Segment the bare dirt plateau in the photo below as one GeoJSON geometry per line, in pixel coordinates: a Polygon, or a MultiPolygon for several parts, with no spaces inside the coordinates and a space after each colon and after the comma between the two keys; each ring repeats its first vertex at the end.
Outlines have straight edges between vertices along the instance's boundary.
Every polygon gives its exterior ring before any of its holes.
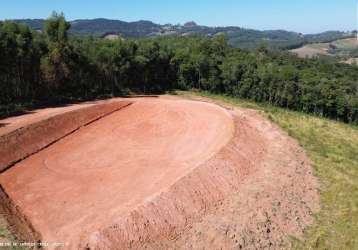
{"type": "MultiPolygon", "coordinates": [[[[168,98],[139,98],[128,100],[118,108],[65,135],[57,141],[28,156],[0,174],[0,201],[10,223],[14,225],[17,235],[24,240],[66,243],[65,249],[245,249],[290,247],[288,236],[300,237],[304,229],[313,222],[312,213],[318,211],[317,181],[313,176],[309,162],[301,148],[281,130],[252,110],[227,109],[211,103],[168,98]]],[[[64,108],[54,114],[48,111],[23,119],[19,118],[14,122],[0,129],[3,135],[38,121],[43,121],[54,115],[61,116],[72,110],[64,108]]],[[[89,104],[81,113],[90,111],[97,104],[89,104]]],[[[115,100],[110,103],[123,102],[123,100],[115,100]]]]}

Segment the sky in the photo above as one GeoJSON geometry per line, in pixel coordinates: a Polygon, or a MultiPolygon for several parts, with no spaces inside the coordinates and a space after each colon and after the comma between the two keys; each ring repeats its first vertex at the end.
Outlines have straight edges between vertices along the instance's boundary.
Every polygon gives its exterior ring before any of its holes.
{"type": "Polygon", "coordinates": [[[176,24],[182,24],[188,21],[194,21],[200,25],[215,26],[237,26],[262,30],[273,29],[282,29],[304,33],[316,33],[329,30],[354,30],[357,26],[357,0],[0,0],[1,4],[0,13],[0,19],[39,18],[46,18],[54,11],[63,12],[68,20],[97,18],[101,17],[126,21],[149,20],[161,24],[171,23],[176,24]]]}

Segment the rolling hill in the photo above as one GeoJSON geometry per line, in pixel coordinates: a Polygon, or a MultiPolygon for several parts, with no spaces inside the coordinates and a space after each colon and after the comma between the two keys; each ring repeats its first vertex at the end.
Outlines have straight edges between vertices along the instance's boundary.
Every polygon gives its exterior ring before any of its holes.
{"type": "Polygon", "coordinates": [[[329,57],[336,58],[341,61],[350,64],[356,64],[358,61],[358,40],[355,38],[344,38],[346,39],[341,39],[334,41],[326,43],[316,43],[308,44],[299,48],[291,50],[291,52],[297,54],[299,57],[304,58],[309,57],[307,58],[318,57],[329,57]]]}
{"type": "MultiPolygon", "coordinates": [[[[124,21],[101,18],[95,19],[84,19],[71,21],[71,26],[70,33],[76,35],[92,35],[102,37],[109,35],[120,35],[127,38],[154,37],[152,36],[174,35],[185,36],[198,34],[210,37],[221,34],[225,34],[228,38],[231,45],[241,48],[254,48],[264,44],[270,48],[277,49],[294,49],[310,43],[323,43],[354,36],[350,32],[332,31],[316,34],[303,35],[299,33],[282,30],[271,30],[263,31],[232,26],[224,27],[211,27],[199,25],[192,21],[181,25],[166,24],[162,25],[147,21],[126,22],[124,21]]],[[[42,30],[44,25],[44,19],[20,19],[12,21],[25,24],[36,30],[42,30]]]]}

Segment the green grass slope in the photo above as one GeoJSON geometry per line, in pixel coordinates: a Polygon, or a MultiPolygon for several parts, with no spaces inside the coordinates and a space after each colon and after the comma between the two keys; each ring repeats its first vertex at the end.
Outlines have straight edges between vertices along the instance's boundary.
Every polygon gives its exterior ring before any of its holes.
{"type": "Polygon", "coordinates": [[[205,93],[183,92],[178,93],[185,96],[198,95],[226,102],[239,107],[250,108],[258,110],[265,116],[280,126],[291,136],[298,140],[301,145],[305,150],[313,163],[315,174],[320,179],[321,207],[321,212],[315,215],[316,221],[314,225],[306,231],[303,239],[299,240],[294,240],[294,248],[299,249],[358,249],[358,127],[337,122],[301,113],[265,105],[255,103],[235,98],[205,93]]]}

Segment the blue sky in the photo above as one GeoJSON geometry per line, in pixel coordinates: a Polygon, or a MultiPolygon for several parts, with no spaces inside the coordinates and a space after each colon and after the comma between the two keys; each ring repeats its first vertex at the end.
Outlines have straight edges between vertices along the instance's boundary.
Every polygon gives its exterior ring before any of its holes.
{"type": "Polygon", "coordinates": [[[124,20],[125,21],[148,20],[161,24],[170,23],[182,23],[193,20],[199,24],[211,26],[227,26],[231,25],[257,29],[283,29],[306,33],[312,33],[330,30],[352,30],[356,28],[357,19],[356,15],[357,9],[357,0],[1,0],[0,19],[31,18],[47,18],[53,10],[63,12],[68,20],[101,17],[124,20]]]}

